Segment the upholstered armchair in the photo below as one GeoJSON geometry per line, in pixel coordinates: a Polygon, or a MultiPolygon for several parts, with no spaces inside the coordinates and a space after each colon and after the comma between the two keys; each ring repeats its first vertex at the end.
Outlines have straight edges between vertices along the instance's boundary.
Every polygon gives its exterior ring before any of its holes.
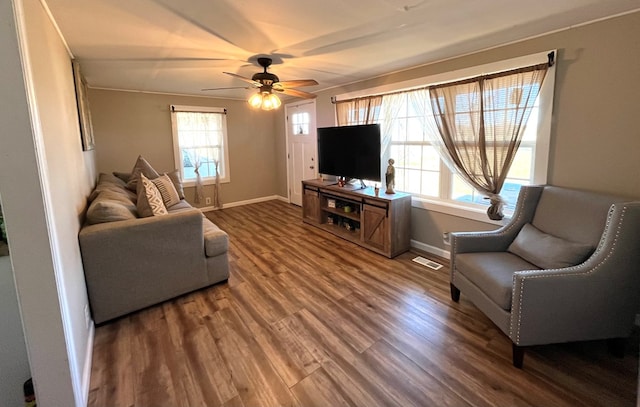
{"type": "Polygon", "coordinates": [[[524,186],[521,191],[514,214],[508,224],[494,231],[486,232],[457,232],[451,234],[451,297],[457,303],[461,293],[491,319],[513,342],[513,365],[522,368],[525,346],[589,340],[608,339],[614,353],[624,352],[624,340],[631,332],[636,315],[640,309],[640,202],[631,202],[612,196],[551,186],[524,186]]]}

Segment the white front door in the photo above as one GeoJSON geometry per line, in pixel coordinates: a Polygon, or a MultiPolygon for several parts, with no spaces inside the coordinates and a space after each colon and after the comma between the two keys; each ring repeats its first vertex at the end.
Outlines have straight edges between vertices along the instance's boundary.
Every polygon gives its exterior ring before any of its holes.
{"type": "Polygon", "coordinates": [[[316,105],[315,100],[305,100],[303,101],[285,105],[286,135],[287,139],[288,177],[289,202],[301,206],[302,204],[302,189],[301,180],[316,178],[318,174],[317,163],[316,105]]]}

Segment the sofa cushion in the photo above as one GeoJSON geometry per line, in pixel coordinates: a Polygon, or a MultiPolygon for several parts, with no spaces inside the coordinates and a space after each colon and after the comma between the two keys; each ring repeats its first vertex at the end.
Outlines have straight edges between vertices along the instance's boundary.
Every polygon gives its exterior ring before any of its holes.
{"type": "MultiPolygon", "coordinates": [[[[180,202],[174,205],[167,209],[169,213],[173,213],[193,209],[193,208],[188,202],[184,200],[180,200],[180,202]]],[[[203,216],[204,218],[204,213],[203,216]]]]}
{"type": "Polygon", "coordinates": [[[173,183],[166,173],[156,178],[151,180],[155,185],[159,191],[162,197],[163,202],[166,208],[173,206],[179,203],[180,199],[178,193],[175,188],[173,183]]]}
{"type": "Polygon", "coordinates": [[[155,179],[159,175],[153,167],[140,155],[137,160],[131,172],[131,176],[129,180],[126,185],[127,188],[133,191],[137,191],[137,184],[140,174],[143,174],[146,178],[151,179],[155,179]]]}
{"type": "Polygon", "coordinates": [[[137,218],[137,210],[135,205],[130,200],[126,200],[115,198],[112,193],[107,191],[99,194],[92,202],[87,210],[86,219],[88,224],[93,224],[110,222],[133,219],[137,218]]]}
{"type": "Polygon", "coordinates": [[[509,246],[508,251],[521,257],[525,260],[543,269],[552,269],[568,267],[582,263],[593,252],[594,248],[590,245],[573,242],[550,235],[542,232],[530,224],[525,224],[517,236],[513,243],[509,246]]]}
{"type": "Polygon", "coordinates": [[[137,191],[138,195],[137,204],[137,209],[140,216],[145,217],[167,215],[168,212],[165,206],[160,192],[153,182],[146,177],[140,172],[137,184],[137,191]]]}
{"type": "Polygon", "coordinates": [[[463,275],[478,287],[493,301],[499,306],[505,310],[511,310],[513,275],[516,271],[539,269],[535,265],[528,262],[516,255],[506,252],[481,252],[479,253],[460,253],[456,255],[455,260],[456,271],[463,275]]]}
{"type": "Polygon", "coordinates": [[[218,226],[213,223],[207,218],[203,217],[203,225],[205,248],[205,255],[208,257],[213,257],[228,252],[228,237],[227,233],[218,228],[218,226]]]}
{"type": "Polygon", "coordinates": [[[627,199],[594,192],[577,190],[553,186],[545,186],[537,205],[531,224],[541,231],[563,239],[584,244],[588,244],[595,247],[600,241],[611,205],[617,202],[625,202],[627,199]]]}
{"type": "Polygon", "coordinates": [[[130,196],[132,201],[135,202],[136,198],[135,194],[125,188],[125,183],[121,180],[111,174],[101,173],[98,178],[96,186],[88,198],[89,202],[93,201],[101,192],[107,190],[115,192],[119,192],[130,196]]]}

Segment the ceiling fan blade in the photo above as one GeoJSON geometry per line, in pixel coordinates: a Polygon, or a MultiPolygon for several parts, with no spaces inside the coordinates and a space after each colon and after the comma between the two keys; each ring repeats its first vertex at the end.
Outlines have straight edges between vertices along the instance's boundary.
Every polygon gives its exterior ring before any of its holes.
{"type": "Polygon", "coordinates": [[[273,84],[274,88],[278,88],[282,89],[287,88],[294,88],[301,87],[318,85],[318,82],[312,79],[305,79],[303,80],[297,80],[281,81],[273,84]]]}
{"type": "Polygon", "coordinates": [[[275,91],[283,93],[287,95],[306,99],[312,99],[316,98],[316,95],[311,93],[295,89],[276,89],[274,88],[275,91]]]}
{"type": "Polygon", "coordinates": [[[179,17],[185,21],[225,42],[248,52],[257,52],[267,49],[273,49],[278,47],[265,32],[261,31],[253,21],[237,10],[233,2],[224,1],[218,2],[200,0],[200,1],[179,2],[172,0],[152,0],[153,2],[179,17]]]}
{"type": "Polygon", "coordinates": [[[242,80],[251,84],[255,87],[261,87],[262,85],[261,83],[253,80],[234,73],[226,72],[222,72],[228,75],[232,76],[238,79],[242,80]]]}
{"type": "Polygon", "coordinates": [[[247,86],[248,87],[229,87],[211,88],[206,88],[200,90],[202,91],[213,91],[222,90],[241,89],[251,89],[251,88],[247,86]]]}

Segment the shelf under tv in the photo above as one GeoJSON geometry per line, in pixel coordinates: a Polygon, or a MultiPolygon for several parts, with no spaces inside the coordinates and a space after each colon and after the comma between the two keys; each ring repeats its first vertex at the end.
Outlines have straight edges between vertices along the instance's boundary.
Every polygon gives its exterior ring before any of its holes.
{"type": "Polygon", "coordinates": [[[335,181],[307,180],[302,182],[303,194],[303,221],[387,257],[391,258],[409,250],[410,244],[410,229],[411,195],[403,193],[387,194],[381,191],[376,195],[373,187],[362,188],[358,185],[347,184],[343,187],[338,186],[335,181]]]}

